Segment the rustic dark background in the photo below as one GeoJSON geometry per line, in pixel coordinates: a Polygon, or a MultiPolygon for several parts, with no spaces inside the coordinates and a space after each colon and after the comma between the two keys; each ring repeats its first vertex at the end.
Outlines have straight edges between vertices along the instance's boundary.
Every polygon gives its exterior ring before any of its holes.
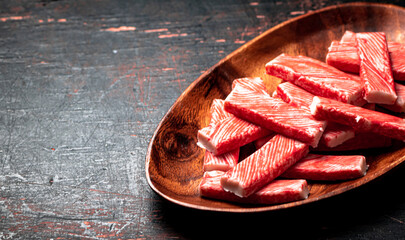
{"type": "MultiPolygon", "coordinates": [[[[266,30],[284,21],[320,8],[349,1],[312,0],[274,1],[249,0],[227,1],[210,0],[202,1],[164,1],[160,0],[130,1],[96,0],[56,1],[14,0],[0,2],[0,239],[206,239],[224,236],[228,239],[283,236],[300,236],[313,239],[405,239],[405,194],[403,189],[405,167],[401,166],[389,174],[359,189],[306,206],[273,212],[250,214],[231,214],[199,211],[177,206],[161,198],[149,187],[145,177],[145,157],[150,138],[161,119],[180,94],[202,73],[227,55],[266,30]]],[[[405,7],[405,1],[384,1],[405,7]]]]}

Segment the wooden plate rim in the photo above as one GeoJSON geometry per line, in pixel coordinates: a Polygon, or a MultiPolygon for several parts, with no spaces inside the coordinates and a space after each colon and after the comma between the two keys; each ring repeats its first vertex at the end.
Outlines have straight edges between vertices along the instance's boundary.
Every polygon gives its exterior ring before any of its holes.
{"type": "Polygon", "coordinates": [[[169,113],[179,104],[179,100],[182,99],[182,96],[187,95],[194,86],[211,74],[221,65],[270,33],[291,23],[306,18],[310,16],[337,9],[348,7],[371,7],[394,8],[405,12],[405,8],[391,4],[379,3],[354,2],[352,3],[348,3],[329,6],[324,8],[308,12],[308,13],[293,18],[283,22],[267,30],[258,36],[254,38],[225,57],[207,70],[188,86],[184,92],[179,96],[163,117],[156,128],[150,141],[148,146],[145,163],[145,172],[147,181],[150,187],[159,195],[170,202],[186,207],[201,210],[220,212],[250,213],[286,209],[314,202],[334,196],[356,188],[365,184],[377,178],[396,167],[405,160],[405,156],[389,165],[385,172],[381,171],[377,172],[371,177],[365,178],[365,181],[359,181],[355,184],[351,184],[343,188],[338,189],[314,198],[310,198],[303,200],[276,205],[261,205],[249,207],[232,208],[220,207],[211,207],[193,204],[181,201],[167,195],[160,191],[157,186],[155,186],[151,179],[149,172],[149,167],[151,156],[152,147],[158,132],[167,118],[169,113]]]}

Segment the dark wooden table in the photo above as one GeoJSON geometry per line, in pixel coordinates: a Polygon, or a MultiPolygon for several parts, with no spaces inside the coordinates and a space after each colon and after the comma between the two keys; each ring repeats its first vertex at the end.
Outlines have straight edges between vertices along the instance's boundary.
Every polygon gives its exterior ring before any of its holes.
{"type": "MultiPolygon", "coordinates": [[[[152,191],[145,178],[145,157],[150,138],[161,119],[180,94],[202,73],[227,55],[264,31],[284,21],[316,9],[347,1],[310,0],[302,1],[185,1],[128,1],[94,0],[90,1],[18,0],[19,1],[0,1],[0,239],[206,239],[223,237],[227,239],[283,236],[287,237],[300,236],[313,239],[405,239],[405,195],[403,186],[405,173],[405,166],[400,166],[388,174],[360,188],[320,202],[280,211],[250,214],[235,214],[199,211],[175,205],[165,200],[152,191]]],[[[398,0],[385,2],[405,6],[405,2],[398,0]]]]}

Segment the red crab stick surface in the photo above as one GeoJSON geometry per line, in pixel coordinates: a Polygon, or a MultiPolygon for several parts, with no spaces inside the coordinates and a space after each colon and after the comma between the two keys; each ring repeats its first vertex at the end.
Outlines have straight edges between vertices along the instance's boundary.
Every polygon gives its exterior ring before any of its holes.
{"type": "Polygon", "coordinates": [[[357,46],[360,59],[360,76],[363,81],[364,89],[364,99],[370,103],[389,104],[394,104],[397,98],[394,85],[394,80],[392,74],[385,33],[381,32],[368,32],[366,33],[356,33],[357,46]]]}
{"type": "Polygon", "coordinates": [[[255,91],[263,93],[267,93],[267,90],[265,85],[262,79],[258,77],[254,78],[243,78],[235,79],[232,83],[232,89],[235,88],[236,85],[240,85],[244,87],[253,91],[255,91]]]}
{"type": "Polygon", "coordinates": [[[328,53],[326,57],[326,63],[339,69],[346,72],[359,73],[360,69],[360,58],[358,54],[356,39],[356,34],[351,31],[345,31],[345,32],[340,41],[340,42],[336,41],[332,41],[332,42],[328,50],[328,53]]]}
{"type": "MultiPolygon", "coordinates": [[[[276,90],[277,96],[284,100],[284,101],[297,107],[303,108],[309,112],[310,111],[309,107],[312,102],[314,95],[299,87],[289,82],[285,82],[278,85],[276,90]]],[[[355,136],[355,132],[351,127],[335,123],[331,122],[333,123],[328,123],[326,128],[320,140],[321,143],[329,147],[335,147],[352,138],[355,136]]]]}
{"type": "Polygon", "coordinates": [[[321,136],[320,144],[324,145],[328,147],[333,148],[338,146],[351,139],[355,137],[356,133],[352,127],[333,122],[329,122],[327,127],[322,137],[321,136]]]}
{"type": "Polygon", "coordinates": [[[205,197],[217,199],[234,202],[257,204],[276,204],[295,201],[305,199],[309,196],[309,190],[306,180],[301,179],[281,180],[274,180],[253,194],[248,197],[242,198],[224,190],[221,185],[220,181],[222,173],[224,172],[215,171],[211,172],[205,172],[202,180],[200,184],[200,194],[205,197]]]}
{"type": "Polygon", "coordinates": [[[205,152],[204,159],[203,167],[204,171],[211,171],[215,170],[226,171],[230,169],[236,165],[239,159],[240,148],[238,148],[217,156],[208,151],[205,152]]]}
{"type": "Polygon", "coordinates": [[[362,96],[363,92],[363,86],[350,75],[339,70],[325,63],[309,57],[303,56],[291,56],[286,54],[282,54],[277,57],[266,64],[266,73],[270,75],[275,76],[292,83],[315,95],[334,99],[343,102],[361,106],[364,105],[365,101],[362,96]]]}
{"type": "Polygon", "coordinates": [[[323,132],[326,126],[325,122],[314,119],[308,111],[292,106],[279,99],[271,97],[267,93],[263,92],[262,93],[245,88],[237,83],[234,88],[225,100],[225,110],[233,114],[238,117],[270,130],[301,141],[310,145],[316,147],[323,132]]]}
{"type": "Polygon", "coordinates": [[[222,120],[218,123],[213,126],[209,126],[198,131],[197,137],[199,146],[209,151],[215,155],[219,155],[231,151],[265,136],[269,135],[272,132],[264,128],[256,125],[249,122],[233,116],[232,117],[228,117],[222,120]]]}
{"type": "Polygon", "coordinates": [[[211,118],[210,119],[210,125],[214,125],[216,124],[223,119],[224,119],[233,115],[224,110],[224,100],[220,99],[214,99],[211,106],[210,113],[211,118]]]}
{"type": "MultiPolygon", "coordinates": [[[[198,145],[201,147],[206,149],[214,155],[220,155],[226,153],[265,136],[271,134],[271,131],[236,117],[232,114],[224,110],[224,104],[223,100],[216,100],[221,102],[221,107],[218,104],[211,109],[212,119],[216,119],[216,121],[212,121],[208,127],[199,130],[197,135],[198,139],[198,145]],[[221,108],[219,112],[214,112],[220,108],[221,108]]],[[[232,85],[233,89],[237,85],[242,88],[244,88],[257,93],[267,95],[266,88],[261,78],[240,78],[234,80],[232,85]]]]}
{"type": "MultiPolygon", "coordinates": [[[[360,59],[357,50],[356,37],[356,33],[348,31],[347,30],[340,41],[332,41],[327,54],[326,59],[326,63],[339,69],[346,72],[359,73],[360,65],[360,59]]],[[[392,73],[395,80],[401,81],[405,80],[405,58],[403,57],[405,54],[405,45],[400,43],[394,42],[388,42],[388,51],[390,56],[392,73]]]]}
{"type": "MultiPolygon", "coordinates": [[[[233,167],[238,163],[240,150],[241,149],[237,148],[221,155],[216,156],[212,153],[208,151],[205,152],[203,167],[204,171],[208,171],[217,170],[226,171],[233,167]]],[[[232,117],[232,115],[224,110],[224,100],[218,99],[214,99],[210,111],[210,115],[211,117],[210,122],[210,126],[214,126],[220,121],[228,117],[232,117]]]]}
{"type": "Polygon", "coordinates": [[[405,53],[405,45],[400,43],[394,42],[388,42],[388,48],[390,55],[391,65],[394,79],[400,81],[404,81],[405,79],[405,57],[404,59],[405,53]]]}
{"type": "Polygon", "coordinates": [[[305,90],[290,82],[283,82],[278,85],[276,89],[276,96],[280,97],[285,102],[300,108],[304,108],[308,110],[314,96],[315,95],[305,90]]]}
{"type": "Polygon", "coordinates": [[[381,104],[379,105],[394,112],[404,113],[405,111],[405,85],[395,83],[395,90],[398,97],[395,103],[391,105],[381,104]]]}
{"type": "Polygon", "coordinates": [[[360,65],[360,59],[357,51],[356,42],[350,43],[342,43],[337,41],[333,41],[328,49],[328,52],[326,58],[326,63],[343,71],[348,72],[355,73],[359,73],[360,65]]]}
{"type": "Polygon", "coordinates": [[[355,106],[330,99],[315,96],[310,107],[311,112],[315,118],[336,122],[350,126],[361,131],[367,132],[367,131],[400,140],[405,141],[405,120],[399,117],[355,106]]]}
{"type": "Polygon", "coordinates": [[[308,154],[307,156],[299,161],[291,167],[284,172],[280,177],[291,178],[300,178],[310,180],[321,180],[325,181],[346,180],[357,178],[361,177],[365,175],[367,170],[367,166],[365,157],[360,155],[328,155],[308,154]]]}
{"type": "Polygon", "coordinates": [[[221,178],[221,184],[225,191],[231,192],[240,197],[246,197],[254,193],[269,183],[302,158],[305,157],[309,150],[308,145],[293,139],[285,137],[281,135],[276,135],[258,150],[245,159],[240,162],[233,168],[225,173],[221,178]]]}

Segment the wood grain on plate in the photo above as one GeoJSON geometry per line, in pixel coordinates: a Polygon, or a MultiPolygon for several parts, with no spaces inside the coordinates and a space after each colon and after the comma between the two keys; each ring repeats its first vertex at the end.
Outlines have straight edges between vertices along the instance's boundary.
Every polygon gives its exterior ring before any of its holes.
{"type": "Polygon", "coordinates": [[[355,180],[330,183],[310,182],[310,195],[308,199],[295,202],[269,206],[257,205],[246,205],[224,202],[200,197],[198,188],[203,172],[202,166],[204,150],[196,146],[197,138],[197,131],[209,123],[209,109],[213,99],[218,98],[224,99],[230,91],[232,81],[239,77],[262,77],[267,84],[270,92],[274,90],[280,80],[265,75],[264,64],[283,52],[293,55],[304,55],[324,61],[328,47],[332,40],[338,40],[347,29],[355,32],[366,31],[384,31],[390,41],[405,42],[401,27],[405,25],[405,9],[397,6],[382,4],[352,3],[325,8],[293,19],[283,23],[269,30],[238,49],[208,70],[190,85],[178,99],[161,121],[150,142],[146,159],[146,176],[152,189],[166,199],[180,205],[198,209],[229,212],[253,212],[274,210],[292,207],[316,201],[339,194],[362,185],[387,172],[405,160],[405,148],[402,143],[396,144],[393,148],[365,151],[369,168],[367,175],[355,180]]]}

